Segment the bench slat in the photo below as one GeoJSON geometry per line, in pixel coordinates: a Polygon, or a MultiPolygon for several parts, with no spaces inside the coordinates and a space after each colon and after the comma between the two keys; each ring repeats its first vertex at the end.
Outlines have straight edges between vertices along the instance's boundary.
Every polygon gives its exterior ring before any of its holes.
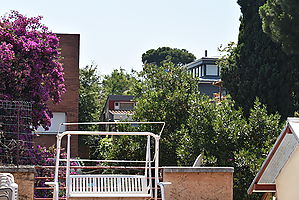
{"type": "Polygon", "coordinates": [[[147,182],[146,176],[136,175],[70,175],[71,182],[70,189],[70,196],[73,197],[150,197],[149,190],[145,186],[147,182]]]}

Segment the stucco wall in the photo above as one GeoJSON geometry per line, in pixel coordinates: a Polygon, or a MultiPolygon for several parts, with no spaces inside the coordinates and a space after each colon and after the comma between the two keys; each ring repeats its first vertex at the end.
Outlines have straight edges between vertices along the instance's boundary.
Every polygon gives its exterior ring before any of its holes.
{"type": "Polygon", "coordinates": [[[168,200],[229,200],[233,200],[233,168],[227,168],[217,167],[213,168],[207,167],[167,167],[163,169],[163,182],[170,182],[173,184],[165,186],[165,198],[168,200]]]}
{"type": "Polygon", "coordinates": [[[286,164],[282,169],[276,180],[277,199],[282,200],[284,200],[299,199],[299,192],[298,188],[299,184],[299,172],[298,168],[299,164],[299,150],[298,145],[295,150],[290,157],[286,164]]]}
{"type": "Polygon", "coordinates": [[[0,166],[0,173],[9,173],[13,174],[15,181],[18,185],[18,190],[19,200],[33,200],[34,196],[34,177],[35,171],[34,166],[21,166],[17,167],[13,166],[0,166]]]}

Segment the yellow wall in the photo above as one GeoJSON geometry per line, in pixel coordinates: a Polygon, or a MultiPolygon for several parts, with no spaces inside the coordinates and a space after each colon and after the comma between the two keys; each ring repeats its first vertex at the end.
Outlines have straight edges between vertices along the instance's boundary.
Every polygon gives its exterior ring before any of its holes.
{"type": "Polygon", "coordinates": [[[286,200],[299,199],[299,150],[298,145],[295,150],[291,155],[285,166],[284,166],[276,180],[277,199],[282,200],[286,200]]]}

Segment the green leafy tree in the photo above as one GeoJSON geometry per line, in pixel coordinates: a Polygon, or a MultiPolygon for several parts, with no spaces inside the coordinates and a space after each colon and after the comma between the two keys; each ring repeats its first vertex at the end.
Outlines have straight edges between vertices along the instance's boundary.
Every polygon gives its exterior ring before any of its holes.
{"type": "Polygon", "coordinates": [[[184,49],[180,49],[167,47],[161,47],[157,49],[151,49],[142,55],[142,61],[144,64],[147,63],[151,64],[150,63],[160,66],[164,63],[162,62],[171,62],[175,64],[176,65],[183,65],[194,61],[196,58],[193,54],[184,49]]]}
{"type": "MultiPolygon", "coordinates": [[[[103,105],[100,101],[103,91],[102,91],[100,75],[97,72],[97,66],[93,64],[81,69],[80,70],[79,80],[80,80],[79,102],[79,121],[82,122],[99,121],[101,112],[103,105]]],[[[80,128],[82,129],[87,128],[81,126],[80,128]]]]}
{"type": "MultiPolygon", "coordinates": [[[[96,66],[88,66],[82,70],[80,76],[81,84],[80,91],[82,91],[80,95],[80,104],[79,121],[99,121],[101,113],[106,102],[108,95],[128,95],[132,94],[131,90],[133,86],[137,80],[133,75],[128,73],[122,68],[113,70],[110,75],[101,76],[97,74],[97,70],[96,66]]],[[[112,144],[112,139],[108,137],[81,137],[81,145],[83,142],[89,146],[90,153],[90,157],[103,159],[109,157],[115,158],[114,154],[115,155],[122,155],[115,150],[109,151],[113,148],[116,149],[112,144]]],[[[99,128],[104,128],[94,125],[83,125],[79,127],[83,130],[99,130],[99,128]]],[[[122,145],[122,150],[127,145],[122,145]]]]}
{"type": "Polygon", "coordinates": [[[273,40],[281,44],[286,53],[291,54],[299,55],[299,2],[296,0],[268,0],[264,5],[260,7],[260,15],[262,19],[263,25],[263,29],[266,33],[270,35],[273,40]]]}
{"type": "MultiPolygon", "coordinates": [[[[192,165],[198,155],[202,153],[204,156],[204,166],[230,166],[235,168],[234,199],[256,199],[258,195],[247,196],[246,191],[266,156],[273,144],[281,129],[280,118],[278,114],[268,114],[266,107],[256,100],[253,108],[249,110],[248,117],[245,116],[241,108],[236,108],[235,102],[229,99],[225,100],[220,103],[216,103],[207,97],[198,93],[196,81],[188,74],[184,68],[176,66],[170,63],[165,63],[161,68],[151,64],[145,65],[143,71],[137,74],[138,81],[134,83],[132,91],[136,98],[137,102],[134,118],[138,121],[165,121],[166,125],[161,138],[161,150],[160,159],[161,165],[192,165]]],[[[92,149],[91,153],[92,157],[110,159],[120,159],[139,160],[144,159],[146,139],[139,137],[117,136],[119,137],[112,137],[98,138],[98,140],[92,140],[92,149]]],[[[123,127],[121,126],[118,130],[131,130],[148,131],[148,127],[140,126],[136,128],[127,126],[123,127]]],[[[157,129],[150,127],[150,131],[157,132],[157,129]]]]}
{"type": "Polygon", "coordinates": [[[256,199],[258,195],[254,195],[248,196],[246,191],[261,165],[270,149],[274,143],[282,127],[280,122],[280,118],[278,114],[267,114],[266,107],[256,100],[254,106],[250,111],[249,117],[244,117],[242,110],[235,108],[234,102],[229,99],[221,102],[221,104],[211,103],[208,99],[198,98],[196,101],[190,102],[191,106],[189,120],[182,130],[184,137],[182,137],[181,145],[177,150],[180,164],[190,166],[199,154],[204,154],[204,165],[209,166],[229,166],[234,167],[234,199],[238,200],[245,199],[256,199]]]}
{"type": "Polygon", "coordinates": [[[222,69],[222,78],[224,85],[228,90],[238,106],[242,107],[247,115],[256,97],[258,97],[262,103],[266,104],[269,110],[274,114],[277,110],[284,117],[292,115],[298,106],[298,85],[296,76],[298,76],[298,58],[291,56],[287,56],[282,50],[279,44],[274,43],[268,35],[263,32],[261,20],[258,11],[260,6],[264,4],[265,0],[261,1],[243,0],[237,1],[241,7],[242,14],[238,43],[236,47],[228,46],[229,55],[226,62],[220,62],[222,69]]]}
{"type": "MultiPolygon", "coordinates": [[[[185,68],[181,67],[177,67],[171,63],[164,63],[164,65],[160,67],[150,64],[146,64],[141,72],[137,74],[138,79],[135,83],[132,91],[138,104],[135,106],[134,120],[139,121],[164,121],[166,124],[161,141],[161,165],[177,165],[177,156],[176,151],[182,136],[179,131],[188,118],[189,103],[188,103],[193,96],[192,94],[198,94],[196,81],[187,72],[185,68]]],[[[105,154],[106,158],[129,159],[144,159],[145,147],[146,142],[145,138],[135,137],[125,137],[113,137],[112,146],[108,145],[110,149],[110,154],[105,154]]],[[[146,127],[142,126],[137,129],[141,131],[148,130],[156,132],[158,127],[146,127]]],[[[107,145],[107,139],[92,144],[95,146],[102,147],[107,145]]],[[[97,155],[102,156],[100,149],[97,155]]],[[[132,127],[124,127],[127,129],[132,127]]]]}
{"type": "Polygon", "coordinates": [[[143,70],[139,75],[142,81],[135,89],[135,96],[137,101],[137,105],[135,111],[134,118],[139,121],[164,121],[166,124],[161,141],[161,165],[176,165],[178,160],[176,152],[179,142],[182,136],[179,131],[188,118],[189,102],[194,96],[194,94],[198,94],[198,90],[196,82],[186,70],[184,67],[177,67],[171,63],[165,63],[161,68],[151,64],[145,65],[143,70]]]}
{"type": "Polygon", "coordinates": [[[103,77],[98,74],[98,70],[97,65],[93,64],[80,70],[80,85],[79,108],[79,121],[84,122],[95,121],[99,121],[101,113],[108,95],[110,94],[117,95],[130,94],[130,89],[136,80],[131,74],[126,73],[124,69],[115,69],[110,75],[106,75],[103,77]]]}
{"type": "Polygon", "coordinates": [[[103,89],[103,93],[105,97],[106,98],[109,94],[116,95],[130,95],[131,93],[131,89],[133,85],[136,80],[132,74],[127,73],[124,69],[120,68],[121,69],[114,69],[110,75],[106,75],[104,76],[101,84],[103,89]]]}

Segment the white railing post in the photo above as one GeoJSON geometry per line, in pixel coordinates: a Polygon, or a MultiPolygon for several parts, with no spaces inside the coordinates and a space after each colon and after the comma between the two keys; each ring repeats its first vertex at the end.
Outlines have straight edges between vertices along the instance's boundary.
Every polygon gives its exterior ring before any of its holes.
{"type": "Polygon", "coordinates": [[[57,146],[56,153],[56,161],[55,172],[54,183],[56,183],[52,186],[54,186],[53,199],[54,200],[58,200],[59,196],[59,183],[58,179],[59,173],[59,167],[61,146],[61,139],[62,137],[58,132],[57,137],[57,144],[56,148],[57,146]]]}
{"type": "MultiPolygon", "coordinates": [[[[151,159],[151,155],[150,140],[150,136],[148,136],[148,140],[147,144],[148,148],[148,162],[149,160],[148,165],[148,174],[149,182],[148,180],[149,186],[149,187],[151,198],[153,193],[152,188],[152,171],[151,167],[152,167],[151,159]]],[[[142,189],[146,190],[148,186],[147,183],[146,186],[142,189]]]]}
{"type": "Polygon", "coordinates": [[[70,149],[71,136],[70,134],[66,135],[68,136],[67,139],[67,161],[66,165],[67,163],[66,170],[66,198],[67,200],[69,199],[70,187],[70,161],[71,147],[70,149]]]}
{"type": "Polygon", "coordinates": [[[155,138],[155,200],[157,200],[158,196],[158,187],[157,189],[159,182],[159,174],[158,176],[159,171],[158,173],[159,167],[159,141],[160,137],[158,136],[157,136],[155,138]]]}

